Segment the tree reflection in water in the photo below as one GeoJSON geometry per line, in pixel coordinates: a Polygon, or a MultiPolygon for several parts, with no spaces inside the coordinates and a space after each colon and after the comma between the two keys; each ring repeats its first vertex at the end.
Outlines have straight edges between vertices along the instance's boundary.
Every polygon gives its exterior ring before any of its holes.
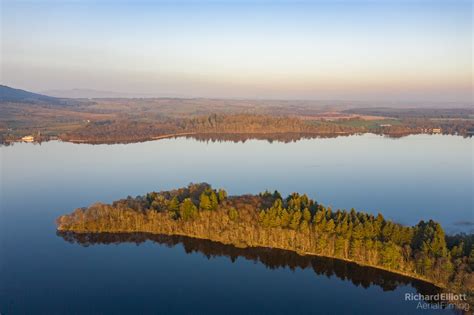
{"type": "Polygon", "coordinates": [[[76,243],[85,247],[98,244],[110,244],[133,243],[139,245],[147,241],[151,241],[171,248],[181,243],[186,253],[201,253],[209,259],[221,256],[229,258],[231,262],[235,262],[239,257],[261,263],[270,269],[287,268],[291,270],[312,268],[317,275],[323,275],[329,278],[333,276],[343,280],[350,281],[356,286],[367,288],[371,286],[379,286],[385,291],[393,291],[399,286],[412,285],[420,294],[436,294],[441,290],[429,283],[374,268],[362,266],[349,262],[330,258],[313,256],[302,256],[290,251],[267,248],[240,248],[211,241],[181,236],[159,235],[147,233],[78,233],[62,231],[57,231],[57,235],[70,243],[76,243]]]}

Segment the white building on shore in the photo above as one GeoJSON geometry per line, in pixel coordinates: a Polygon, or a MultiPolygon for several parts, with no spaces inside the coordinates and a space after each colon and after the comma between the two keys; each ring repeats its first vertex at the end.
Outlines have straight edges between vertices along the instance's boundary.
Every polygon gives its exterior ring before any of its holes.
{"type": "Polygon", "coordinates": [[[20,139],[24,142],[32,142],[34,141],[34,137],[30,135],[29,136],[25,136],[20,139]]]}

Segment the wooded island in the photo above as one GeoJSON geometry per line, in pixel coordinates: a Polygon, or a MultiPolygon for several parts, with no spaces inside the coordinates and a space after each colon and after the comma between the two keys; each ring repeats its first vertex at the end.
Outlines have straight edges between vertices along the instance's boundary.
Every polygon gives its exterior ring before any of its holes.
{"type": "Polygon", "coordinates": [[[322,205],[303,194],[294,193],[284,198],[276,191],[272,193],[267,191],[258,195],[228,196],[224,189],[215,190],[208,184],[202,183],[175,190],[149,193],[144,196],[130,197],[107,204],[98,203],[86,208],[78,208],[71,214],[62,216],[57,219],[58,230],[79,233],[122,233],[139,232],[169,235],[180,235],[210,240],[239,247],[264,247],[290,250],[302,255],[313,255],[330,257],[355,262],[362,265],[370,266],[426,281],[453,292],[467,293],[472,299],[474,284],[474,264],[473,235],[446,236],[440,224],[433,221],[422,221],[414,226],[404,226],[385,219],[380,213],[376,216],[362,212],[339,210],[335,211],[322,205]]]}

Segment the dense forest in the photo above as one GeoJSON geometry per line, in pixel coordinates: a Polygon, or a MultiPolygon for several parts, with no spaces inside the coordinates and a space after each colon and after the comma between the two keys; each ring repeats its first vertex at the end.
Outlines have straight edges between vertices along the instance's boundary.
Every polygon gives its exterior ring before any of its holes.
{"type": "Polygon", "coordinates": [[[138,232],[195,237],[233,245],[240,248],[257,247],[275,248],[293,251],[301,255],[315,255],[337,258],[379,268],[423,280],[452,291],[466,293],[472,298],[474,283],[474,252],[472,235],[446,236],[440,224],[433,221],[421,221],[415,226],[404,226],[385,219],[381,214],[375,215],[355,211],[335,210],[324,206],[304,195],[294,193],[284,198],[277,192],[265,192],[258,195],[227,196],[226,190],[216,190],[207,184],[191,184],[187,187],[175,190],[149,193],[144,196],[130,197],[107,204],[98,203],[86,208],[78,208],[71,214],[62,216],[57,219],[58,230],[79,233],[123,233],[138,232]]]}
{"type": "Polygon", "coordinates": [[[348,134],[367,131],[363,128],[354,126],[320,122],[314,123],[291,117],[279,117],[263,115],[244,114],[226,115],[218,115],[212,115],[189,118],[163,118],[157,119],[152,122],[141,122],[125,120],[111,120],[91,123],[84,127],[62,135],[61,140],[98,143],[105,142],[122,142],[146,140],[150,140],[168,135],[205,135],[210,134],[223,137],[236,134],[259,135],[267,139],[272,139],[284,134],[298,134],[303,133],[315,136],[319,134],[348,134]]]}
{"type": "Polygon", "coordinates": [[[334,136],[369,132],[397,137],[410,134],[429,133],[434,129],[440,128],[445,133],[452,134],[469,135],[474,126],[471,121],[458,120],[444,121],[435,121],[427,119],[409,119],[389,121],[367,121],[356,118],[333,120],[319,120],[303,119],[298,117],[251,114],[211,114],[211,115],[183,118],[158,117],[151,121],[137,121],[128,119],[108,120],[91,122],[81,127],[60,135],[61,139],[65,141],[96,143],[129,142],[150,140],[177,135],[190,135],[198,137],[210,135],[216,138],[225,139],[233,135],[253,137],[270,140],[275,140],[303,135],[307,137],[334,136]]]}

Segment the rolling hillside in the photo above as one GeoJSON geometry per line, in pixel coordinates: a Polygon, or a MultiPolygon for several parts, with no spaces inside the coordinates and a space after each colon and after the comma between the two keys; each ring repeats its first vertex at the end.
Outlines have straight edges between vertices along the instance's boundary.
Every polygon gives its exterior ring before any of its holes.
{"type": "Polygon", "coordinates": [[[0,85],[0,102],[28,103],[44,103],[54,105],[61,105],[67,103],[62,100],[57,98],[34,93],[19,89],[15,89],[4,85],[0,85]]]}

